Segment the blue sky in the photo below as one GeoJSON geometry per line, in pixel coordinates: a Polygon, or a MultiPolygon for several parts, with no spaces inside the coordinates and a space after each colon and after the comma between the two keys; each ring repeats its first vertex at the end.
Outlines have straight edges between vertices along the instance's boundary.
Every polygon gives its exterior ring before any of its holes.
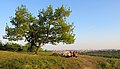
{"type": "MultiPolygon", "coordinates": [[[[52,8],[56,8],[62,5],[63,5],[68,8],[69,8],[69,6],[72,11],[71,15],[70,16],[67,20],[69,21],[67,22],[74,22],[75,28],[74,33],[75,31],[76,36],[76,40],[74,44],[70,45],[62,45],[60,44],[56,46],[48,45],[47,45],[42,48],[47,49],[114,49],[120,49],[120,0],[1,0],[0,3],[0,40],[4,41],[6,41],[2,39],[2,35],[6,34],[4,30],[6,23],[11,26],[9,22],[10,21],[9,17],[12,16],[14,16],[15,12],[15,9],[22,4],[26,6],[31,13],[35,16],[37,16],[39,8],[40,9],[45,8],[51,4],[54,7],[52,8]]],[[[23,42],[18,42],[21,43],[23,42]]]]}

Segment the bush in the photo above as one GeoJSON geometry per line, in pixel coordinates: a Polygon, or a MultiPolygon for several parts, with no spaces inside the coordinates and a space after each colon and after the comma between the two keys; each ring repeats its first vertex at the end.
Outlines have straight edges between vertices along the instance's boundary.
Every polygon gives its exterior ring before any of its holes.
{"type": "Polygon", "coordinates": [[[4,46],[2,42],[0,42],[0,50],[3,50],[4,49],[3,45],[4,46]]]}
{"type": "Polygon", "coordinates": [[[110,69],[110,67],[111,67],[109,63],[105,62],[98,62],[98,66],[99,64],[100,68],[105,69],[110,69]]]}
{"type": "Polygon", "coordinates": [[[45,48],[44,52],[48,52],[47,48],[46,50],[45,48]]]}
{"type": "Polygon", "coordinates": [[[10,43],[2,44],[2,42],[0,42],[0,50],[11,51],[17,51],[21,49],[21,45],[20,45],[16,43],[10,43]]]}

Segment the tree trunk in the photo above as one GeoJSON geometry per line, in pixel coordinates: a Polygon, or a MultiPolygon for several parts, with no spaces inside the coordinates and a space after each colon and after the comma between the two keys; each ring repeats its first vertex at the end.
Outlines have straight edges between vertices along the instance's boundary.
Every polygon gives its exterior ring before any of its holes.
{"type": "Polygon", "coordinates": [[[29,48],[29,52],[33,52],[34,41],[31,41],[31,44],[29,48]]]}
{"type": "Polygon", "coordinates": [[[35,54],[38,54],[40,47],[39,45],[36,49],[35,54]]]}
{"type": "Polygon", "coordinates": [[[29,52],[33,52],[32,45],[33,47],[32,43],[29,49],[29,52]]]}

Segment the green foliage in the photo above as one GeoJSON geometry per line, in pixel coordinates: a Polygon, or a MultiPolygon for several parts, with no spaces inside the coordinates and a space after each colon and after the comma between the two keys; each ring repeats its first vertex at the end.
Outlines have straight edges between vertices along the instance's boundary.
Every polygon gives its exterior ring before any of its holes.
{"type": "Polygon", "coordinates": [[[120,58],[120,50],[100,50],[98,51],[94,51],[86,52],[82,52],[79,54],[84,55],[97,56],[110,58],[120,58]]]}
{"type": "MultiPolygon", "coordinates": [[[[0,42],[0,50],[9,51],[22,52],[28,52],[30,44],[31,43],[27,43],[23,46],[20,45],[16,43],[8,43],[2,44],[4,43],[0,42]]],[[[36,49],[35,47],[32,48],[34,52],[36,49]]],[[[39,51],[43,51],[41,47],[39,51]]],[[[45,50],[46,52],[48,51],[46,50],[45,50]]]]}
{"type": "Polygon", "coordinates": [[[23,46],[22,47],[23,51],[26,52],[27,52],[30,46],[30,43],[27,43],[23,46]]]}
{"type": "Polygon", "coordinates": [[[111,66],[112,69],[119,69],[120,67],[120,63],[119,59],[107,59],[107,61],[111,66]]]}
{"type": "Polygon", "coordinates": [[[5,46],[9,48],[10,50],[14,51],[18,51],[19,47],[20,48],[22,47],[18,44],[14,43],[8,43],[3,46],[5,46]]]}
{"type": "Polygon", "coordinates": [[[109,63],[105,62],[99,62],[101,61],[97,62],[99,67],[102,69],[110,69],[111,68],[109,63]]]}
{"type": "MultiPolygon", "coordinates": [[[[39,46],[46,44],[46,43],[57,44],[61,42],[63,43],[70,44],[74,43],[75,38],[74,40],[75,34],[74,35],[73,31],[74,30],[73,23],[71,24],[65,20],[67,19],[65,18],[69,17],[70,13],[71,13],[70,9],[66,9],[63,5],[54,10],[53,9],[51,5],[48,6],[47,9],[43,9],[39,10],[38,16],[36,17],[31,14],[27,9],[26,6],[22,5],[17,8],[15,13],[15,17],[11,17],[10,22],[14,27],[12,27],[6,26],[5,31],[6,31],[6,35],[3,37],[9,40],[13,40],[15,41],[19,40],[23,40],[24,37],[30,44],[31,42],[31,46],[36,46],[36,47],[39,46]]],[[[29,47],[31,48],[33,47],[29,47]]]]}
{"type": "Polygon", "coordinates": [[[22,46],[23,52],[27,52],[29,47],[27,46],[22,46]]]}
{"type": "Polygon", "coordinates": [[[46,50],[45,48],[44,52],[48,52],[47,48],[46,50]]]}
{"type": "Polygon", "coordinates": [[[0,40],[0,47],[4,45],[3,44],[0,40]]]}
{"type": "Polygon", "coordinates": [[[4,48],[4,46],[2,42],[0,42],[0,50],[3,50],[4,48]]]}
{"type": "Polygon", "coordinates": [[[22,46],[16,43],[9,43],[3,44],[1,41],[0,44],[0,50],[13,51],[20,51],[21,47],[22,46]]]}

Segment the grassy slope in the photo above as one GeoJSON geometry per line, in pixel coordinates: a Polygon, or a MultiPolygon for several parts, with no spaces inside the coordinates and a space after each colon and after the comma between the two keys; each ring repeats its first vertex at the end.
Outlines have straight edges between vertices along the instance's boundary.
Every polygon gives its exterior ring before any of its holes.
{"type": "Polygon", "coordinates": [[[49,56],[53,53],[49,52],[40,52],[39,55],[35,55],[32,53],[22,53],[12,52],[4,51],[0,51],[0,69],[110,69],[108,68],[113,69],[120,69],[119,63],[120,65],[120,59],[110,59],[99,57],[95,57],[89,56],[79,55],[79,57],[77,58],[67,58],[59,56],[49,56]]]}

